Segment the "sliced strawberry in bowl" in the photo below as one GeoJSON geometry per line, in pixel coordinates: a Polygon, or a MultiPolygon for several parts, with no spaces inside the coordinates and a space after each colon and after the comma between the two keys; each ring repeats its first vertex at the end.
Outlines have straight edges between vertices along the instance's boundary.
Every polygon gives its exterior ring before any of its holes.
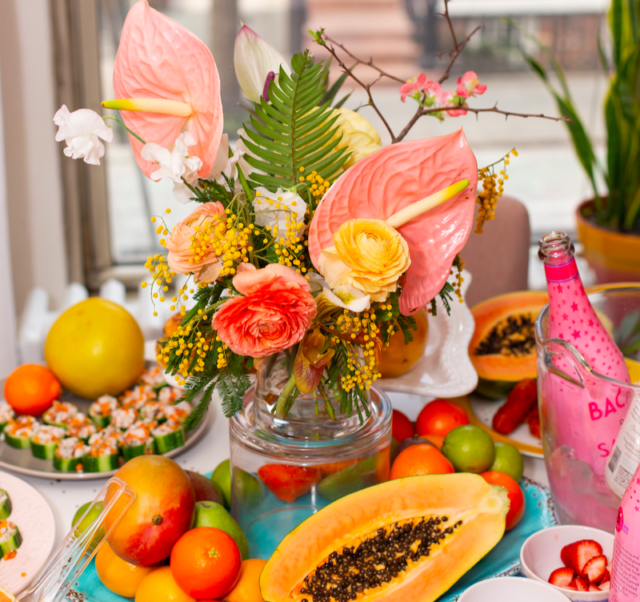
{"type": "Polygon", "coordinates": [[[610,581],[610,564],[605,571],[605,572],[598,585],[602,586],[601,585],[610,581]]]}
{"type": "Polygon", "coordinates": [[[575,572],[572,568],[568,567],[561,567],[561,568],[554,570],[549,577],[548,582],[553,585],[559,587],[568,588],[569,584],[574,580],[575,576],[575,572]]]}
{"type": "Polygon", "coordinates": [[[590,583],[589,590],[591,592],[602,591],[598,586],[591,584],[590,583]]]}
{"type": "Polygon", "coordinates": [[[607,571],[607,557],[604,555],[598,555],[590,559],[585,565],[581,573],[581,576],[586,579],[592,584],[599,584],[607,571]]]}
{"type": "Polygon", "coordinates": [[[590,585],[587,580],[581,577],[575,577],[569,584],[566,588],[579,591],[589,591],[589,587],[590,585]]]}
{"type": "Polygon", "coordinates": [[[601,583],[599,586],[598,586],[601,591],[608,591],[610,588],[610,581],[609,581],[601,583]]]}
{"type": "Polygon", "coordinates": [[[572,567],[577,573],[582,574],[585,566],[589,560],[594,557],[602,555],[603,550],[601,545],[597,542],[593,540],[582,540],[565,546],[561,551],[561,558],[566,567],[572,567]]]}

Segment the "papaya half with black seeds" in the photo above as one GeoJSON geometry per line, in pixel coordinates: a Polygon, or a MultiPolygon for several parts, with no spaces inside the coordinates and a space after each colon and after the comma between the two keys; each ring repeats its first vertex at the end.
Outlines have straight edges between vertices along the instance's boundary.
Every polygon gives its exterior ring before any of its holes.
{"type": "Polygon", "coordinates": [[[506,489],[489,485],[480,475],[461,473],[457,474],[415,476],[382,483],[344,497],[317,512],[285,537],[265,566],[260,577],[261,594],[265,602],[337,602],[355,600],[362,602],[433,602],[490,551],[503,536],[509,504],[506,489]]]}

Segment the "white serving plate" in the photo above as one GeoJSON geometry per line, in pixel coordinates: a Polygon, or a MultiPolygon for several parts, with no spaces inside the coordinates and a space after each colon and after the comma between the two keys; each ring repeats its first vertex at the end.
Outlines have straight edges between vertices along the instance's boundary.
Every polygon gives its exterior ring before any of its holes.
{"type": "MultiPolygon", "coordinates": [[[[475,328],[475,322],[466,302],[460,303],[455,298],[451,305],[451,316],[448,315],[439,297],[436,317],[429,315],[428,320],[429,325],[428,340],[424,355],[410,371],[400,377],[376,380],[376,386],[387,392],[407,393],[421,396],[450,398],[464,396],[476,388],[478,380],[477,374],[468,356],[468,347],[475,328]]],[[[462,287],[463,298],[471,281],[471,273],[463,271],[464,281],[462,287]]]]}
{"type": "Polygon", "coordinates": [[[23,542],[17,552],[17,556],[9,561],[0,560],[0,585],[11,593],[16,596],[26,588],[46,563],[54,545],[55,537],[55,520],[51,509],[44,497],[30,485],[18,478],[5,472],[0,472],[0,488],[8,492],[13,508],[9,520],[17,526],[23,538],[23,542]]]}

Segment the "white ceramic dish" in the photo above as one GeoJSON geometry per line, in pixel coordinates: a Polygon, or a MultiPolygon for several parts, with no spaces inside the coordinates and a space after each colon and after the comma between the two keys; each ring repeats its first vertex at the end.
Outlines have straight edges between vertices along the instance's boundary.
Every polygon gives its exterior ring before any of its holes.
{"type": "Polygon", "coordinates": [[[23,543],[18,550],[16,557],[8,561],[0,560],[0,585],[12,594],[17,595],[25,589],[45,564],[53,548],[55,539],[55,520],[51,509],[44,497],[30,485],[18,478],[5,472],[0,472],[0,488],[6,490],[12,502],[12,512],[8,520],[14,523],[18,528],[23,539],[23,543]]]}
{"type": "MultiPolygon", "coordinates": [[[[429,325],[428,342],[423,356],[411,370],[402,376],[390,379],[383,379],[376,381],[376,385],[385,391],[413,394],[422,396],[451,398],[466,395],[477,387],[478,378],[468,355],[468,347],[475,328],[475,322],[466,302],[460,304],[455,296],[451,306],[451,316],[448,315],[440,299],[438,297],[436,317],[429,315],[429,325]]],[[[471,273],[463,271],[464,280],[462,290],[463,297],[471,281],[471,273]]]]}
{"type": "Polygon", "coordinates": [[[555,588],[547,584],[518,577],[500,577],[486,580],[475,584],[465,591],[459,598],[457,602],[567,602],[567,598],[555,588]]]}
{"type": "MultiPolygon", "coordinates": [[[[576,525],[563,525],[549,528],[534,534],[527,539],[520,550],[521,572],[530,579],[543,583],[548,583],[548,579],[552,571],[563,566],[560,556],[560,552],[565,545],[585,539],[591,539],[598,542],[602,546],[604,555],[611,561],[613,552],[614,535],[595,528],[576,525]]],[[[602,602],[609,599],[609,591],[595,592],[580,592],[552,586],[557,591],[561,592],[574,602],[602,602]]]]}

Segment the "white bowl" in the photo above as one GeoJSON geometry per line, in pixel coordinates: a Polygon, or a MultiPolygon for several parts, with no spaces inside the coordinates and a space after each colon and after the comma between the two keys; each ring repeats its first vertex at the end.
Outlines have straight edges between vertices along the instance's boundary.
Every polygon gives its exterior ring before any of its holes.
{"type": "MultiPolygon", "coordinates": [[[[548,578],[554,570],[563,566],[560,554],[563,547],[574,542],[586,539],[594,540],[602,546],[604,555],[611,561],[613,553],[614,535],[595,528],[576,525],[564,525],[552,527],[538,532],[529,537],[522,546],[520,554],[521,570],[525,576],[539,582],[548,583],[548,578]]],[[[608,600],[610,591],[594,592],[582,592],[551,586],[575,602],[602,602],[608,600]]]]}
{"type": "Polygon", "coordinates": [[[532,580],[519,577],[496,577],[477,583],[466,590],[459,598],[457,602],[567,602],[567,598],[556,588],[551,585],[532,580]]]}

